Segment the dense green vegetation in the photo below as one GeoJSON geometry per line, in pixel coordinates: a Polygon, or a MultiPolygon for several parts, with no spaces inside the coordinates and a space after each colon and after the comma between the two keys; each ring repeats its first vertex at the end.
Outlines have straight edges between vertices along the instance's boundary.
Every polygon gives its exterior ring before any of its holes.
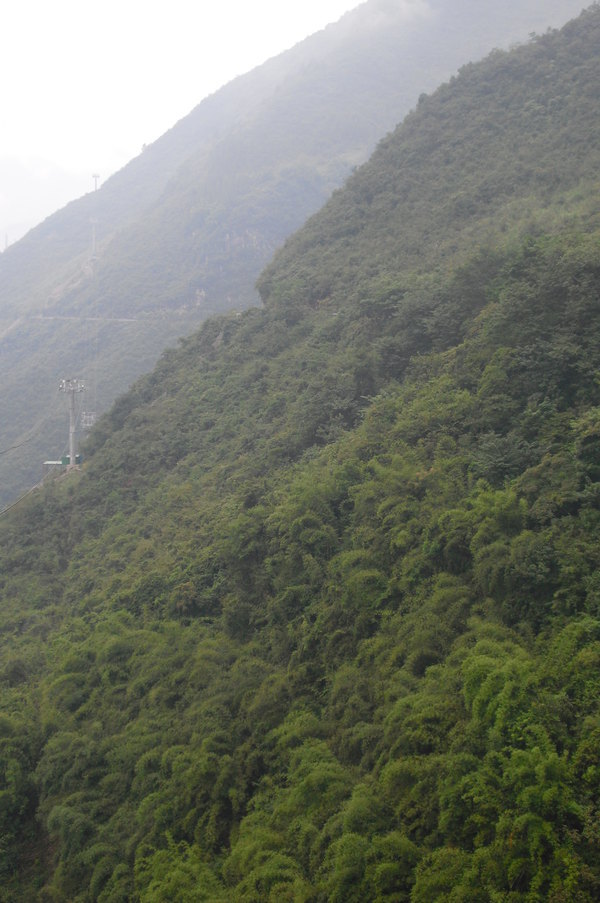
{"type": "Polygon", "coordinates": [[[76,375],[90,386],[84,409],[102,411],[141,374],[151,369],[162,351],[214,313],[257,304],[255,280],[277,246],[319,208],[355,165],[366,159],[378,140],[414,106],[420,93],[434,88],[465,62],[566,18],[579,12],[580,0],[513,0],[499,9],[496,0],[432,1],[428,12],[385,0],[368,0],[340,21],[219,90],[99,188],[50,217],[0,257],[0,440],[0,507],[39,481],[42,460],[60,457],[66,444],[65,413],[54,389],[60,379],[76,375]],[[92,220],[96,238],[96,259],[92,261],[92,220]]]}
{"type": "Polygon", "coordinates": [[[600,734],[600,224],[592,201],[597,195],[600,9],[596,6],[578,21],[511,54],[495,55],[428,99],[275,260],[262,279],[266,307],[209,321],[118,401],[89,438],[85,468],[45,487],[0,520],[0,831],[0,901],[155,901],[495,903],[592,903],[600,896],[599,806],[600,734]],[[543,103],[542,79],[558,113],[541,117],[531,155],[523,97],[543,103]],[[438,133],[438,110],[467,108],[478,114],[474,132],[465,132],[465,117],[449,115],[438,133]],[[536,171],[511,180],[506,142],[536,171]],[[406,194],[417,233],[399,228],[406,194]],[[447,214],[447,195],[460,196],[463,213],[447,214]],[[481,184],[495,172],[496,192],[482,198],[481,184]],[[501,107],[503,142],[491,127],[501,107]]]}

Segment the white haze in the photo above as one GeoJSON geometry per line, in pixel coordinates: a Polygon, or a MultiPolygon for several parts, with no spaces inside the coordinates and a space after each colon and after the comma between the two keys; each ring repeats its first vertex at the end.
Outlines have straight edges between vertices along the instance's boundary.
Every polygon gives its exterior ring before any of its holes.
{"type": "MultiPolygon", "coordinates": [[[[3,6],[0,43],[0,251],[65,203],[93,189],[97,173],[99,184],[141,152],[142,146],[157,139],[210,93],[361,5],[357,0],[222,0],[216,3],[188,0],[108,0],[93,5],[87,0],[13,0],[3,6]]],[[[507,14],[499,0],[371,0],[370,16],[401,11],[407,19],[436,16],[444,2],[476,11],[473,19],[495,21],[499,31],[508,34],[507,14]]],[[[529,18],[534,28],[558,25],[581,10],[577,0],[537,0],[526,2],[521,24],[529,18]]],[[[473,51],[474,44],[465,37],[465,55],[473,51]]],[[[460,34],[448,38],[460,42],[460,34]]]]}
{"type": "Polygon", "coordinates": [[[140,152],[143,144],[151,143],[217,88],[327,25],[358,4],[357,0],[295,0],[291,2],[223,0],[213,4],[184,0],[104,0],[96,5],[85,0],[17,0],[4,6],[0,34],[0,250],[59,207],[93,188],[93,173],[102,181],[140,152]]]}

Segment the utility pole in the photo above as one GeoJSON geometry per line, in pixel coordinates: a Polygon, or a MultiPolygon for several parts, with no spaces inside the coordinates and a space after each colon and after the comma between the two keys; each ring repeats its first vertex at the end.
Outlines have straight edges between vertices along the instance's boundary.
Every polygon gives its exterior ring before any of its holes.
{"type": "Polygon", "coordinates": [[[74,378],[69,379],[62,379],[59,384],[59,391],[62,391],[69,395],[70,426],[69,431],[69,464],[71,467],[75,465],[75,430],[76,422],[75,399],[76,394],[83,392],[85,388],[84,382],[74,378]]]}

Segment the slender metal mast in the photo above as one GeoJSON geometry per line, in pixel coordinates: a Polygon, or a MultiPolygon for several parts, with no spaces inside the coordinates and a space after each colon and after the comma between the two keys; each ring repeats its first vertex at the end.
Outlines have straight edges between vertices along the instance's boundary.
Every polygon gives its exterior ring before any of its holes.
{"type": "Polygon", "coordinates": [[[75,447],[75,437],[76,419],[75,398],[76,394],[83,392],[85,388],[84,381],[77,379],[72,378],[61,380],[59,384],[59,390],[69,394],[69,409],[70,415],[69,438],[69,466],[75,465],[76,458],[75,447]]]}

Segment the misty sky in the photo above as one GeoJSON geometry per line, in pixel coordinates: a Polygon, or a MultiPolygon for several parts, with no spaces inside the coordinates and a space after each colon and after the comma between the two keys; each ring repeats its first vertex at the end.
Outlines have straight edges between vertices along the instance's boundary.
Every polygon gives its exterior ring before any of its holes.
{"type": "Polygon", "coordinates": [[[207,94],[333,21],[359,4],[358,0],[244,0],[222,0],[210,4],[186,0],[104,0],[94,5],[87,0],[17,0],[3,7],[0,49],[2,143],[0,147],[0,240],[2,248],[61,205],[93,188],[92,173],[98,173],[103,181],[195,107],[207,94]]]}

